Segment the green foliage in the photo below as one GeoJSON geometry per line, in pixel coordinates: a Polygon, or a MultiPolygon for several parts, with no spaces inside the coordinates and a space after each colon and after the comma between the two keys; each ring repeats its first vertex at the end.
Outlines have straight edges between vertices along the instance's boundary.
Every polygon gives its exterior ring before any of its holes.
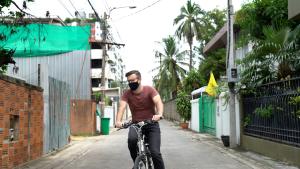
{"type": "Polygon", "coordinates": [[[0,74],[4,74],[6,72],[8,64],[14,64],[15,62],[12,57],[13,57],[13,55],[15,51],[15,50],[10,49],[12,50],[4,49],[4,48],[0,46],[0,59],[1,57],[0,62],[0,74]]]}
{"type": "Polygon", "coordinates": [[[111,89],[112,88],[120,87],[120,82],[114,81],[112,81],[110,85],[111,89]]]}
{"type": "Polygon", "coordinates": [[[203,49],[204,47],[226,23],[226,10],[221,10],[214,8],[216,9],[214,9],[210,11],[204,12],[202,17],[200,18],[202,22],[200,29],[201,30],[200,33],[199,37],[201,37],[202,38],[198,39],[198,43],[201,44],[195,49],[198,51],[199,55],[203,55],[203,49]]]}
{"type": "MultiPolygon", "coordinates": [[[[300,105],[300,96],[294,96],[296,97],[291,97],[289,103],[289,104],[296,105],[294,106],[299,105],[300,105]]],[[[291,113],[293,114],[297,117],[300,118],[300,109],[299,109],[294,112],[291,113]]]]}
{"type": "Polygon", "coordinates": [[[10,0],[1,0],[0,3],[0,14],[3,14],[3,10],[4,8],[8,8],[8,16],[5,17],[8,17],[21,18],[25,16],[26,15],[30,14],[25,12],[24,10],[28,9],[27,3],[30,2],[34,2],[34,0],[24,0],[22,1],[22,5],[20,5],[16,3],[14,2],[16,1],[10,0]],[[16,11],[11,10],[11,8],[9,8],[12,4],[16,7],[21,9],[19,9],[16,11]]]}
{"type": "Polygon", "coordinates": [[[240,61],[243,69],[242,72],[241,81],[243,84],[247,84],[247,86],[254,86],[269,82],[278,80],[285,79],[294,75],[297,75],[300,70],[300,60],[295,56],[299,55],[300,47],[299,49],[300,25],[293,30],[290,30],[287,26],[280,29],[276,29],[272,27],[264,27],[263,32],[265,39],[259,40],[254,41],[254,47],[252,51],[248,53],[246,57],[240,61]]]}
{"type": "MultiPolygon", "coordinates": [[[[289,104],[296,106],[296,105],[300,105],[300,96],[293,96],[295,97],[290,97],[289,104]]],[[[299,109],[297,110],[295,111],[297,112],[292,112],[296,117],[300,118],[300,109],[299,109]]],[[[300,93],[300,86],[297,90],[298,93],[300,93]]]]}
{"type": "Polygon", "coordinates": [[[4,7],[8,7],[10,5],[12,0],[1,0],[0,3],[0,13],[4,7]]]}
{"type": "Polygon", "coordinates": [[[199,66],[199,74],[201,74],[206,81],[207,84],[209,79],[210,75],[211,70],[212,71],[216,80],[220,79],[220,76],[226,74],[226,61],[225,63],[226,57],[226,49],[222,48],[207,54],[208,55],[204,58],[202,60],[199,66]]]}
{"type": "Polygon", "coordinates": [[[184,79],[185,75],[186,75],[186,71],[183,67],[188,65],[185,62],[185,57],[186,51],[179,51],[176,40],[174,37],[170,36],[168,38],[164,38],[162,44],[163,51],[158,51],[160,50],[155,51],[155,57],[159,66],[153,69],[153,71],[158,71],[154,78],[154,82],[155,86],[159,92],[164,101],[172,98],[171,94],[175,95],[175,97],[178,90],[182,85],[181,80],[184,79]]]}
{"type": "Polygon", "coordinates": [[[296,97],[291,97],[289,103],[293,105],[295,105],[300,104],[300,96],[294,96],[296,97]]]}
{"type": "Polygon", "coordinates": [[[191,118],[191,108],[190,99],[190,95],[189,95],[183,91],[179,91],[179,92],[176,99],[176,107],[177,111],[182,119],[183,119],[183,122],[186,122],[190,120],[191,118]]]}
{"type": "Polygon", "coordinates": [[[102,93],[100,92],[95,92],[94,95],[96,101],[100,101],[101,99],[102,93]]]}
{"type": "Polygon", "coordinates": [[[0,66],[0,75],[5,73],[7,70],[7,65],[2,65],[4,66],[0,66]]]}
{"type": "Polygon", "coordinates": [[[300,119],[300,109],[295,112],[294,111],[294,115],[300,119]]]}
{"type": "Polygon", "coordinates": [[[74,22],[81,23],[83,22],[86,23],[95,23],[96,22],[96,18],[88,18],[84,19],[76,18],[67,18],[63,21],[67,24],[74,22]]]}
{"type": "Polygon", "coordinates": [[[244,122],[243,126],[245,127],[251,123],[251,118],[249,114],[244,118],[244,122]]]}
{"type": "Polygon", "coordinates": [[[183,6],[180,11],[181,11],[180,15],[177,16],[174,20],[174,25],[179,25],[175,33],[179,38],[181,41],[182,37],[186,38],[187,41],[190,47],[189,69],[191,70],[193,66],[193,55],[194,57],[192,50],[193,42],[193,38],[196,37],[196,39],[201,39],[201,24],[201,20],[200,16],[204,14],[204,12],[200,7],[198,4],[190,2],[192,0],[188,0],[186,4],[186,6],[183,6]]]}
{"type": "Polygon", "coordinates": [[[183,90],[187,93],[191,93],[192,91],[197,89],[201,87],[206,85],[206,82],[203,76],[197,71],[195,70],[190,71],[187,75],[187,76],[183,81],[183,90]]]}
{"type": "Polygon", "coordinates": [[[249,40],[253,38],[258,39],[264,39],[263,30],[263,26],[271,26],[277,28],[296,25],[294,21],[288,21],[288,0],[254,0],[251,2],[243,5],[242,7],[236,14],[235,24],[240,27],[244,36],[248,36],[249,40]]]}
{"type": "Polygon", "coordinates": [[[74,22],[80,23],[81,21],[81,19],[77,18],[67,18],[63,21],[67,24],[74,22]]]}
{"type": "Polygon", "coordinates": [[[106,96],[105,99],[105,105],[113,106],[112,105],[112,100],[110,99],[111,98],[106,96]]]}
{"type": "MultiPolygon", "coordinates": [[[[99,91],[97,92],[96,92],[93,94],[94,96],[95,101],[97,102],[101,101],[102,95],[103,93],[99,91]]],[[[112,105],[112,102],[110,98],[111,97],[105,96],[104,101],[105,101],[105,105],[112,105]]]]}
{"type": "Polygon", "coordinates": [[[267,106],[269,107],[261,108],[256,108],[254,112],[260,117],[265,118],[270,118],[273,114],[274,109],[272,105],[267,106]]]}
{"type": "MultiPolygon", "coordinates": [[[[229,95],[229,92],[227,92],[222,96],[222,99],[224,99],[225,101],[224,104],[221,105],[226,107],[224,107],[223,111],[225,111],[227,108],[229,104],[230,95],[229,95]]],[[[227,90],[228,91],[228,90],[227,90]]],[[[217,93],[218,93],[218,92],[217,93]]],[[[219,95],[219,94],[218,95],[219,95]]]]}
{"type": "MultiPolygon", "coordinates": [[[[24,0],[22,4],[22,10],[14,11],[9,8],[12,3],[12,0],[1,0],[0,3],[0,14],[5,17],[0,18],[0,24],[2,24],[6,25],[9,30],[10,28],[10,34],[7,35],[2,32],[0,34],[0,41],[2,41],[4,42],[9,40],[9,36],[14,34],[17,32],[13,25],[18,24],[20,24],[14,22],[10,25],[7,25],[4,21],[9,18],[12,20],[16,20],[24,17],[24,16],[29,13],[24,12],[25,9],[27,9],[27,2],[33,2],[33,0],[24,0]],[[3,11],[4,8],[7,8],[8,14],[4,14],[3,11]]],[[[13,64],[14,62],[13,57],[15,50],[13,49],[8,48],[4,46],[0,46],[0,59],[1,57],[0,64],[0,74],[2,74],[6,72],[8,64],[13,64]]],[[[15,6],[18,4],[14,3],[15,6]]],[[[25,24],[24,24],[22,25],[27,25],[25,24]]]]}

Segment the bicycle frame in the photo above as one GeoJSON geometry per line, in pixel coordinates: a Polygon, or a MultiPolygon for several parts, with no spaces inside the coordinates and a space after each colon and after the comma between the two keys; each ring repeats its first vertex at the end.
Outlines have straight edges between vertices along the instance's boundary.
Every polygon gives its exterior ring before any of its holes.
{"type": "Polygon", "coordinates": [[[146,125],[145,124],[139,125],[141,124],[137,124],[140,126],[134,125],[130,126],[133,127],[137,133],[138,137],[138,142],[137,142],[139,150],[138,153],[138,155],[147,153],[146,151],[147,145],[145,144],[149,144],[145,142],[145,136],[142,132],[142,127],[146,125]]]}
{"type": "Polygon", "coordinates": [[[154,169],[154,167],[152,159],[151,154],[148,147],[149,145],[145,140],[145,136],[142,131],[142,128],[152,122],[140,122],[136,124],[128,123],[123,125],[123,129],[124,128],[132,127],[136,132],[138,137],[137,145],[138,147],[137,158],[135,162],[135,169],[140,169],[140,163],[143,163],[145,168],[146,169],[154,169]]]}

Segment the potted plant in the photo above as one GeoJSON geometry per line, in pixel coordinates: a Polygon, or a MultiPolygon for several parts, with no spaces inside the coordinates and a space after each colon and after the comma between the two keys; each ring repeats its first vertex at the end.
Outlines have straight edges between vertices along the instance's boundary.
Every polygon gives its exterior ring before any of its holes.
{"type": "Polygon", "coordinates": [[[177,111],[179,114],[182,120],[180,123],[180,125],[183,129],[187,129],[188,127],[188,122],[191,118],[191,109],[190,96],[183,91],[179,91],[179,92],[176,99],[176,107],[177,111]]]}

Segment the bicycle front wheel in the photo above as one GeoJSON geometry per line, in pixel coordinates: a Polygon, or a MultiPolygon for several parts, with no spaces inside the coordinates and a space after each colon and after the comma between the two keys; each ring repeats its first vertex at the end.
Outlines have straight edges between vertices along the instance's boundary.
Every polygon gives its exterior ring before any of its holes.
{"type": "Polygon", "coordinates": [[[149,169],[146,159],[146,156],[145,155],[141,155],[139,156],[135,159],[134,168],[132,169],[149,169]]]}

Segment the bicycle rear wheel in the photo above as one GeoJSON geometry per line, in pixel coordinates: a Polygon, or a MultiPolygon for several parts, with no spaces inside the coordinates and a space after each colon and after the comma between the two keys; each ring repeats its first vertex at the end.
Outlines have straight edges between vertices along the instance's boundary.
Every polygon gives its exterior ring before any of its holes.
{"type": "Polygon", "coordinates": [[[146,156],[145,155],[142,155],[138,156],[135,160],[135,161],[133,169],[149,169],[146,159],[146,156]]]}

